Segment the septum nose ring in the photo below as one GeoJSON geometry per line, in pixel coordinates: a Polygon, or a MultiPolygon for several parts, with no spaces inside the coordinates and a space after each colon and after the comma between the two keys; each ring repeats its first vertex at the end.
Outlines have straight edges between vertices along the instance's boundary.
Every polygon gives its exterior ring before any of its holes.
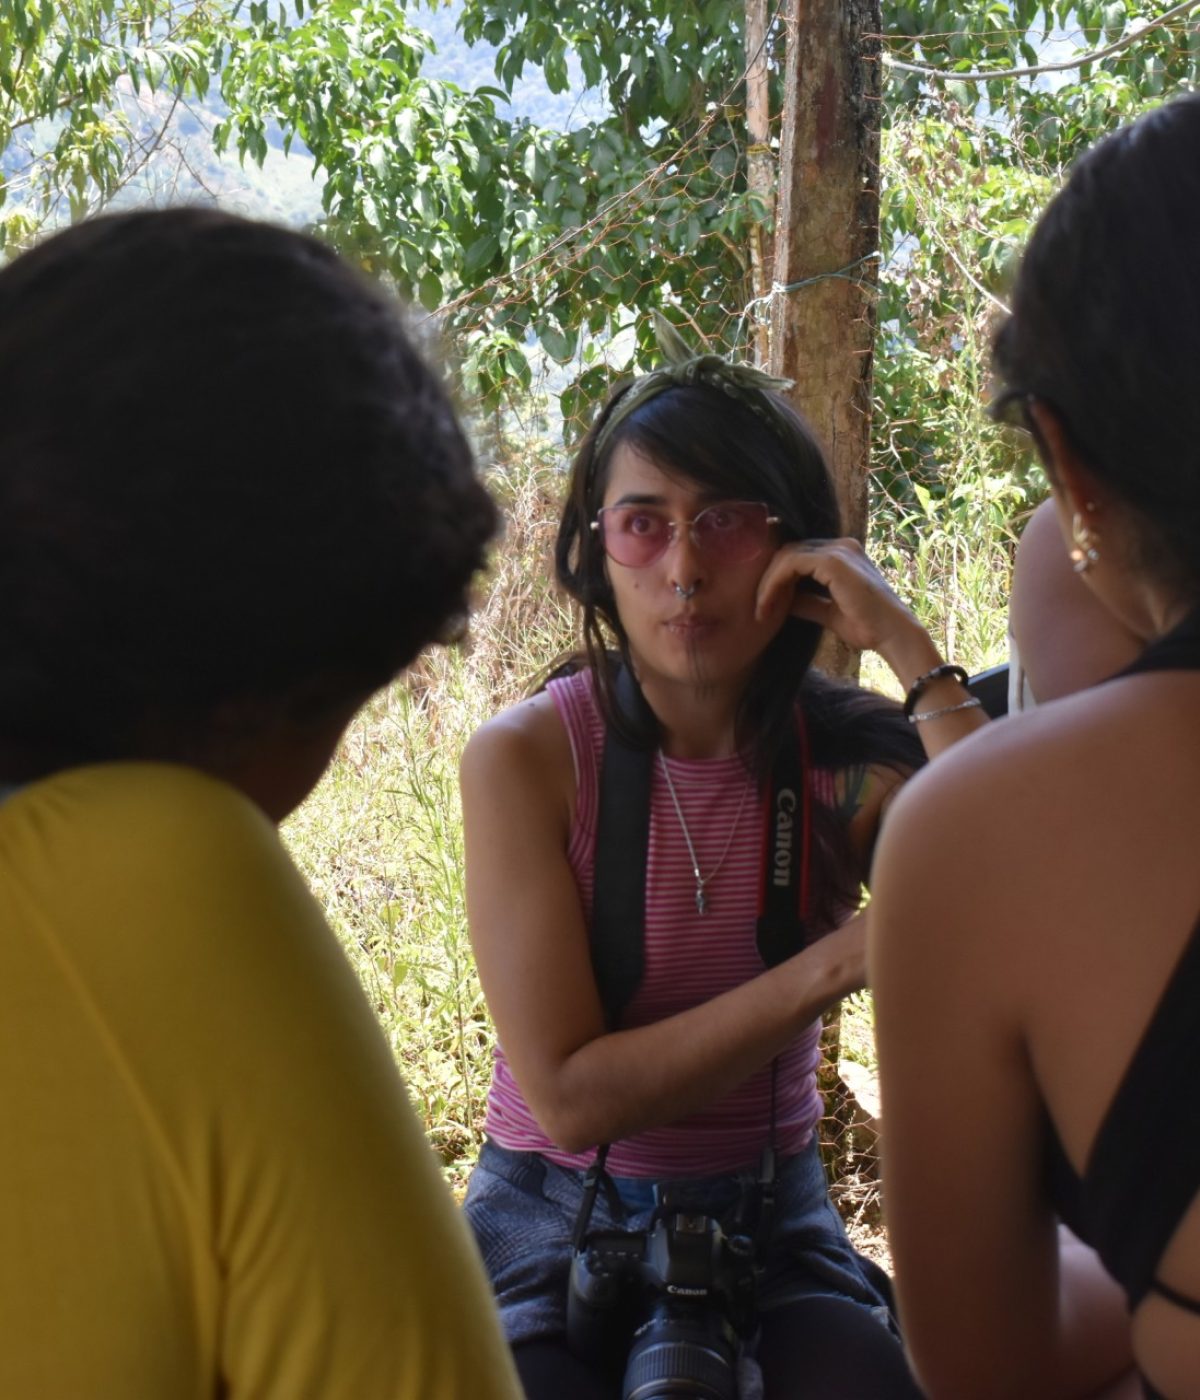
{"type": "Polygon", "coordinates": [[[684,589],[678,583],[674,583],[674,589],[680,599],[686,601],[690,600],[695,593],[698,585],[694,584],[689,589],[684,589]]]}

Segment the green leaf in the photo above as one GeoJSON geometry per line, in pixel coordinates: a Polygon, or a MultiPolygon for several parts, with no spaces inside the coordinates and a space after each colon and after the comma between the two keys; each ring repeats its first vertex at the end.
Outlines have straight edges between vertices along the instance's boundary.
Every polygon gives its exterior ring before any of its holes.
{"type": "Polygon", "coordinates": [[[510,375],[514,377],[524,390],[529,390],[532,380],[532,373],[530,364],[522,348],[513,345],[504,352],[504,363],[510,375]]]}
{"type": "Polygon", "coordinates": [[[418,295],[421,305],[429,312],[437,311],[442,302],[442,288],[440,280],[434,272],[429,270],[422,276],[418,285],[418,295]]]}
{"type": "Polygon", "coordinates": [[[370,166],[377,175],[384,176],[388,173],[392,155],[382,143],[376,143],[370,148],[367,159],[370,166]]]}
{"type": "Polygon", "coordinates": [[[662,83],[664,96],[671,109],[678,110],[683,107],[691,91],[691,75],[679,64],[668,61],[665,66],[660,67],[660,79],[662,83]]]}
{"type": "Polygon", "coordinates": [[[573,357],[577,338],[574,334],[565,333],[562,329],[548,323],[538,330],[538,340],[548,355],[559,363],[564,363],[573,357]]]}
{"type": "Polygon", "coordinates": [[[1113,0],[1104,9],[1103,21],[1106,38],[1108,42],[1115,42],[1124,34],[1128,17],[1126,7],[1122,0],[1113,0]]]}
{"type": "Polygon", "coordinates": [[[600,85],[603,69],[600,55],[591,44],[586,44],[576,49],[579,58],[586,86],[591,89],[600,85]]]}
{"type": "Polygon", "coordinates": [[[496,234],[488,232],[480,236],[468,247],[464,261],[464,274],[469,278],[476,276],[491,264],[499,251],[499,239],[496,234]]]}

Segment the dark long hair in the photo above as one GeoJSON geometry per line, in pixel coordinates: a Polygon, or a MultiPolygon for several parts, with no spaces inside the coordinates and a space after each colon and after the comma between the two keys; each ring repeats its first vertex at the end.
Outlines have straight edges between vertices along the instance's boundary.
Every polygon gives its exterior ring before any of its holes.
{"type": "Polygon", "coordinates": [[[1172,100],[1100,142],[1078,161],[1065,186],[1044,211],[1023,254],[1012,298],[1012,313],[995,338],[992,358],[1003,388],[996,411],[1041,399],[1054,413],[1079,457],[1127,508],[1139,546],[1137,563],[1151,574],[1182,586],[1193,598],[1200,594],[1200,313],[1200,275],[1196,261],[1200,211],[1200,93],[1172,100]]]}
{"type": "MultiPolygon", "coordinates": [[[[765,501],[779,520],[783,540],[836,538],[841,532],[835,489],[823,453],[807,424],[781,396],[755,390],[769,400],[769,415],[754,411],[747,403],[708,385],[674,386],[647,400],[606,434],[601,452],[596,452],[596,439],[624,389],[618,389],[597,419],[575,458],[556,543],[556,571],[561,586],[580,603],[586,662],[595,672],[598,699],[606,720],[638,747],[653,748],[661,741],[656,721],[633,722],[617,709],[614,692],[616,669],[631,662],[627,638],[606,573],[602,545],[590,527],[603,500],[613,453],[621,443],[635,449],[665,471],[727,498],[765,501]],[[786,436],[771,425],[776,414],[787,426],[786,436]]],[[[908,772],[924,762],[923,748],[896,703],[851,684],[832,680],[811,669],[823,629],[799,618],[789,618],[761,655],[739,704],[735,739],[748,767],[764,780],[799,704],[805,717],[813,762],[831,769],[878,763],[908,772]]],[[[853,871],[842,820],[821,812],[815,835],[827,858],[822,862],[827,878],[815,915],[834,913],[857,894],[858,872],[853,871]]]]}
{"type": "Polygon", "coordinates": [[[298,695],[332,710],[384,683],[458,615],[497,519],[441,381],[416,351],[392,299],[311,237],[209,210],[184,209],[104,217],[58,234],[0,271],[0,776],[21,781],[72,764],[131,756],[184,758],[205,741],[215,713],[231,699],[291,706],[298,695]]]}

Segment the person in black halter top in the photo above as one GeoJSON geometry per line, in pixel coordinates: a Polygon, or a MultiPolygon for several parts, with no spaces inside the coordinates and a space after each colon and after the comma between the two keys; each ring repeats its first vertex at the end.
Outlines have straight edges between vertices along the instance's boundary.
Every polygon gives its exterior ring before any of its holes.
{"type": "Polygon", "coordinates": [[[1101,143],[1079,162],[1033,233],[993,355],[1004,391],[996,400],[1027,428],[1047,471],[1066,550],[1098,602],[1144,643],[1140,658],[1106,683],[982,730],[917,776],[893,805],[873,867],[870,946],[886,1135],[883,1184],[902,1321],[914,1367],[930,1400],[976,1397],[1200,1397],[1200,880],[1196,811],[1200,780],[1200,282],[1200,94],[1176,99],[1101,143]]]}

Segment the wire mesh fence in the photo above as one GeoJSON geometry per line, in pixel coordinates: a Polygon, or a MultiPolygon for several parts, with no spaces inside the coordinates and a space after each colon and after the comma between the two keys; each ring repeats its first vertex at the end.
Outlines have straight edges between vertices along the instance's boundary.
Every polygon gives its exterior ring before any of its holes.
{"type": "MultiPolygon", "coordinates": [[[[747,195],[748,157],[734,89],[725,88],[682,140],[664,130],[635,163],[628,134],[527,134],[527,165],[540,176],[545,218],[532,217],[521,257],[431,310],[463,367],[479,443],[508,521],[465,650],[426,657],[406,682],[352,733],[335,777],[368,806],[384,791],[389,801],[367,844],[352,853],[326,834],[326,816],[311,808],[293,841],[363,974],[449,1173],[458,1180],[477,1150],[493,1040],[466,941],[461,871],[453,859],[430,862],[429,849],[461,850],[453,766],[471,729],[509,702],[571,641],[573,611],[550,587],[550,544],[570,445],[611,381],[650,354],[645,308],[664,304],[681,329],[749,358],[772,296],[805,294],[754,285],[749,236],[772,218],[747,195]],[[346,863],[394,870],[388,890],[347,885],[346,863]],[[396,760],[397,737],[407,752],[437,755],[422,766],[396,760]]],[[[1011,100],[977,96],[1018,78],[973,78],[992,43],[1009,53],[1008,29],[883,37],[885,59],[898,75],[886,95],[880,192],[883,234],[878,260],[865,273],[878,300],[869,549],[944,650],[972,671],[1004,659],[1011,543],[1045,484],[1017,446],[988,421],[988,346],[1021,245],[1075,149],[1156,96],[1145,73],[1160,73],[1163,91],[1195,77],[1196,25],[1178,16],[1142,37],[1146,63],[1131,75],[1072,69],[1075,97],[1035,80],[1011,100]],[[934,79],[898,66],[908,61],[964,75],[934,79]]],[[[868,996],[852,999],[821,1075],[828,1111],[820,1135],[836,1201],[860,1245],[881,1252],[878,1134],[868,996]]],[[[1052,53],[1117,41],[1090,29],[1054,35],[1052,53]]],[[[886,690],[890,678],[869,668],[866,677],[886,690]]]]}

